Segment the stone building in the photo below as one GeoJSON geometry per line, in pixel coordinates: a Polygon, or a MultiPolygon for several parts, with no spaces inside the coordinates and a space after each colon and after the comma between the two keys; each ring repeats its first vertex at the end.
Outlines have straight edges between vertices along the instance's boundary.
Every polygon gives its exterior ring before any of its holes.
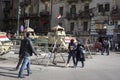
{"type": "Polygon", "coordinates": [[[112,10],[111,15],[112,22],[114,25],[114,32],[113,30],[114,34],[114,40],[117,44],[118,41],[120,44],[120,3],[119,5],[120,1],[120,0],[114,0],[114,6],[112,10]]]}
{"type": "Polygon", "coordinates": [[[52,11],[52,20],[51,25],[54,26],[59,24],[60,25],[65,28],[66,33],[72,34],[81,38],[85,39],[90,37],[90,23],[91,17],[89,7],[89,5],[92,0],[54,0],[52,11]],[[61,18],[59,19],[56,17],[59,15],[61,15],[61,18]]]}
{"type": "Polygon", "coordinates": [[[118,15],[119,15],[119,13],[114,15],[113,12],[113,7],[115,7],[117,5],[119,9],[119,4],[117,4],[119,0],[1,0],[0,3],[0,10],[3,12],[0,12],[0,14],[3,16],[0,16],[0,29],[4,31],[9,30],[16,32],[17,29],[18,31],[21,25],[22,25],[25,27],[23,28],[30,27],[34,29],[36,33],[41,34],[47,34],[48,30],[49,32],[52,26],[53,27],[59,25],[65,28],[66,33],[72,34],[79,37],[84,39],[93,37],[98,36],[99,33],[102,37],[104,33],[105,34],[106,34],[108,26],[113,24],[117,21],[119,24],[119,19],[116,19],[115,16],[118,15]],[[19,21],[19,25],[18,23],[19,21]]]}
{"type": "Polygon", "coordinates": [[[0,20],[0,31],[2,31],[16,33],[17,28],[18,16],[18,0],[0,0],[0,15],[1,13],[0,20]]]}
{"type": "Polygon", "coordinates": [[[112,10],[114,6],[114,0],[92,0],[92,2],[90,4],[90,8],[92,11],[93,17],[92,15],[91,22],[91,32],[90,30],[91,37],[95,39],[95,37],[98,38],[103,39],[101,38],[108,37],[112,37],[113,36],[113,32],[114,26],[112,22],[111,15],[112,10]]]}

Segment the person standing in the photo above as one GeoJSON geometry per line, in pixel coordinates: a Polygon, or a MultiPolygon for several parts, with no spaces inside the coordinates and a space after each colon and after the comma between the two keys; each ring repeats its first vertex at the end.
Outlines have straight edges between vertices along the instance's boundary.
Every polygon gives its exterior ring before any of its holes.
{"type": "Polygon", "coordinates": [[[98,39],[97,39],[94,45],[95,51],[97,52],[101,51],[102,47],[101,41],[100,43],[98,39]]]}
{"type": "Polygon", "coordinates": [[[73,60],[74,67],[75,65],[75,61],[76,53],[75,52],[76,46],[73,39],[71,39],[69,44],[68,47],[69,53],[67,61],[66,67],[69,67],[69,62],[72,56],[73,60]]]}
{"type": "Polygon", "coordinates": [[[85,48],[83,44],[78,40],[78,42],[76,50],[77,51],[76,58],[76,68],[79,60],[80,62],[81,60],[82,68],[84,67],[85,55],[83,54],[86,54],[82,51],[86,49],[85,48]]]}
{"type": "Polygon", "coordinates": [[[26,36],[23,40],[23,44],[21,56],[23,56],[23,61],[20,69],[18,74],[18,78],[24,78],[23,72],[26,66],[27,68],[27,74],[28,76],[33,73],[31,72],[30,67],[30,56],[34,55],[31,53],[34,53],[37,57],[37,53],[33,47],[33,45],[30,37],[31,37],[30,33],[28,32],[27,31],[26,36]]]}
{"type": "Polygon", "coordinates": [[[108,56],[109,54],[109,44],[107,39],[104,39],[102,43],[102,46],[101,55],[104,55],[105,50],[108,56]]]}

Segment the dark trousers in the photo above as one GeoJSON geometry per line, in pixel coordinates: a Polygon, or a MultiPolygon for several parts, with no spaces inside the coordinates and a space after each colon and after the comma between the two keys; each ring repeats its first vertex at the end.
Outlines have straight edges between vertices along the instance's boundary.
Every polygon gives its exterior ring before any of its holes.
{"type": "Polygon", "coordinates": [[[103,55],[106,50],[107,55],[109,55],[109,48],[105,48],[103,47],[102,46],[101,55],[103,55]]]}
{"type": "Polygon", "coordinates": [[[67,64],[68,64],[72,56],[73,60],[73,64],[75,65],[75,55],[76,57],[75,51],[71,51],[68,56],[67,64]]]}
{"type": "Polygon", "coordinates": [[[21,62],[22,64],[23,58],[24,57],[20,57],[18,63],[16,67],[16,70],[18,70],[20,66],[21,62]]]}
{"type": "MultiPolygon", "coordinates": [[[[80,61],[82,65],[83,68],[84,66],[84,61],[80,61]]],[[[77,66],[79,59],[76,59],[76,66],[77,66]]]]}

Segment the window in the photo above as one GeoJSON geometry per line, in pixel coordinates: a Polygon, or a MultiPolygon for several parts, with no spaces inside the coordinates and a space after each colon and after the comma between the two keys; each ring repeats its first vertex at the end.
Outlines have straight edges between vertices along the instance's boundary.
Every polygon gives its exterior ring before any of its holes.
{"type": "Polygon", "coordinates": [[[83,24],[84,26],[83,27],[83,31],[87,31],[88,27],[88,22],[84,22],[83,24]]]}
{"type": "Polygon", "coordinates": [[[60,26],[62,26],[62,23],[59,23],[60,26]]]}
{"type": "Polygon", "coordinates": [[[63,7],[60,7],[59,10],[59,12],[62,16],[63,14],[63,7]]]}
{"type": "Polygon", "coordinates": [[[105,5],[105,11],[110,11],[110,4],[108,3],[106,4],[105,5]]]}
{"type": "Polygon", "coordinates": [[[76,14],[76,6],[74,5],[72,5],[70,9],[70,13],[72,14],[76,14]]]}
{"type": "Polygon", "coordinates": [[[73,31],[74,29],[74,22],[70,23],[70,31],[73,31]]]}
{"type": "Polygon", "coordinates": [[[104,8],[103,9],[103,4],[99,4],[98,7],[98,12],[103,12],[104,8]]]}
{"type": "Polygon", "coordinates": [[[85,5],[87,6],[84,6],[84,10],[87,11],[85,10],[89,10],[89,5],[85,5]]]}

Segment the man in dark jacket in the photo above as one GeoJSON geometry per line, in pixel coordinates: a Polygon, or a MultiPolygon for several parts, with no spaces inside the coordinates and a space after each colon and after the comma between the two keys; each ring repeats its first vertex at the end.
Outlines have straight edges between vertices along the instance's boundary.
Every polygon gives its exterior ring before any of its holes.
{"type": "Polygon", "coordinates": [[[23,59],[23,55],[20,54],[25,53],[21,51],[23,51],[24,44],[24,40],[22,39],[21,41],[19,53],[19,60],[15,69],[18,70],[21,63],[22,63],[23,59]]]}
{"type": "Polygon", "coordinates": [[[26,67],[27,67],[27,71],[28,75],[27,73],[28,77],[30,73],[31,75],[32,73],[30,69],[30,58],[28,57],[32,56],[32,52],[33,53],[37,56],[37,54],[34,48],[33,47],[32,42],[30,38],[30,33],[28,33],[30,32],[26,33],[26,37],[24,38],[22,42],[23,43],[22,46],[24,47],[22,47],[20,56],[24,57],[23,58],[22,66],[21,67],[19,71],[18,77],[20,78],[24,78],[23,73],[23,72],[25,68],[26,67]]]}

